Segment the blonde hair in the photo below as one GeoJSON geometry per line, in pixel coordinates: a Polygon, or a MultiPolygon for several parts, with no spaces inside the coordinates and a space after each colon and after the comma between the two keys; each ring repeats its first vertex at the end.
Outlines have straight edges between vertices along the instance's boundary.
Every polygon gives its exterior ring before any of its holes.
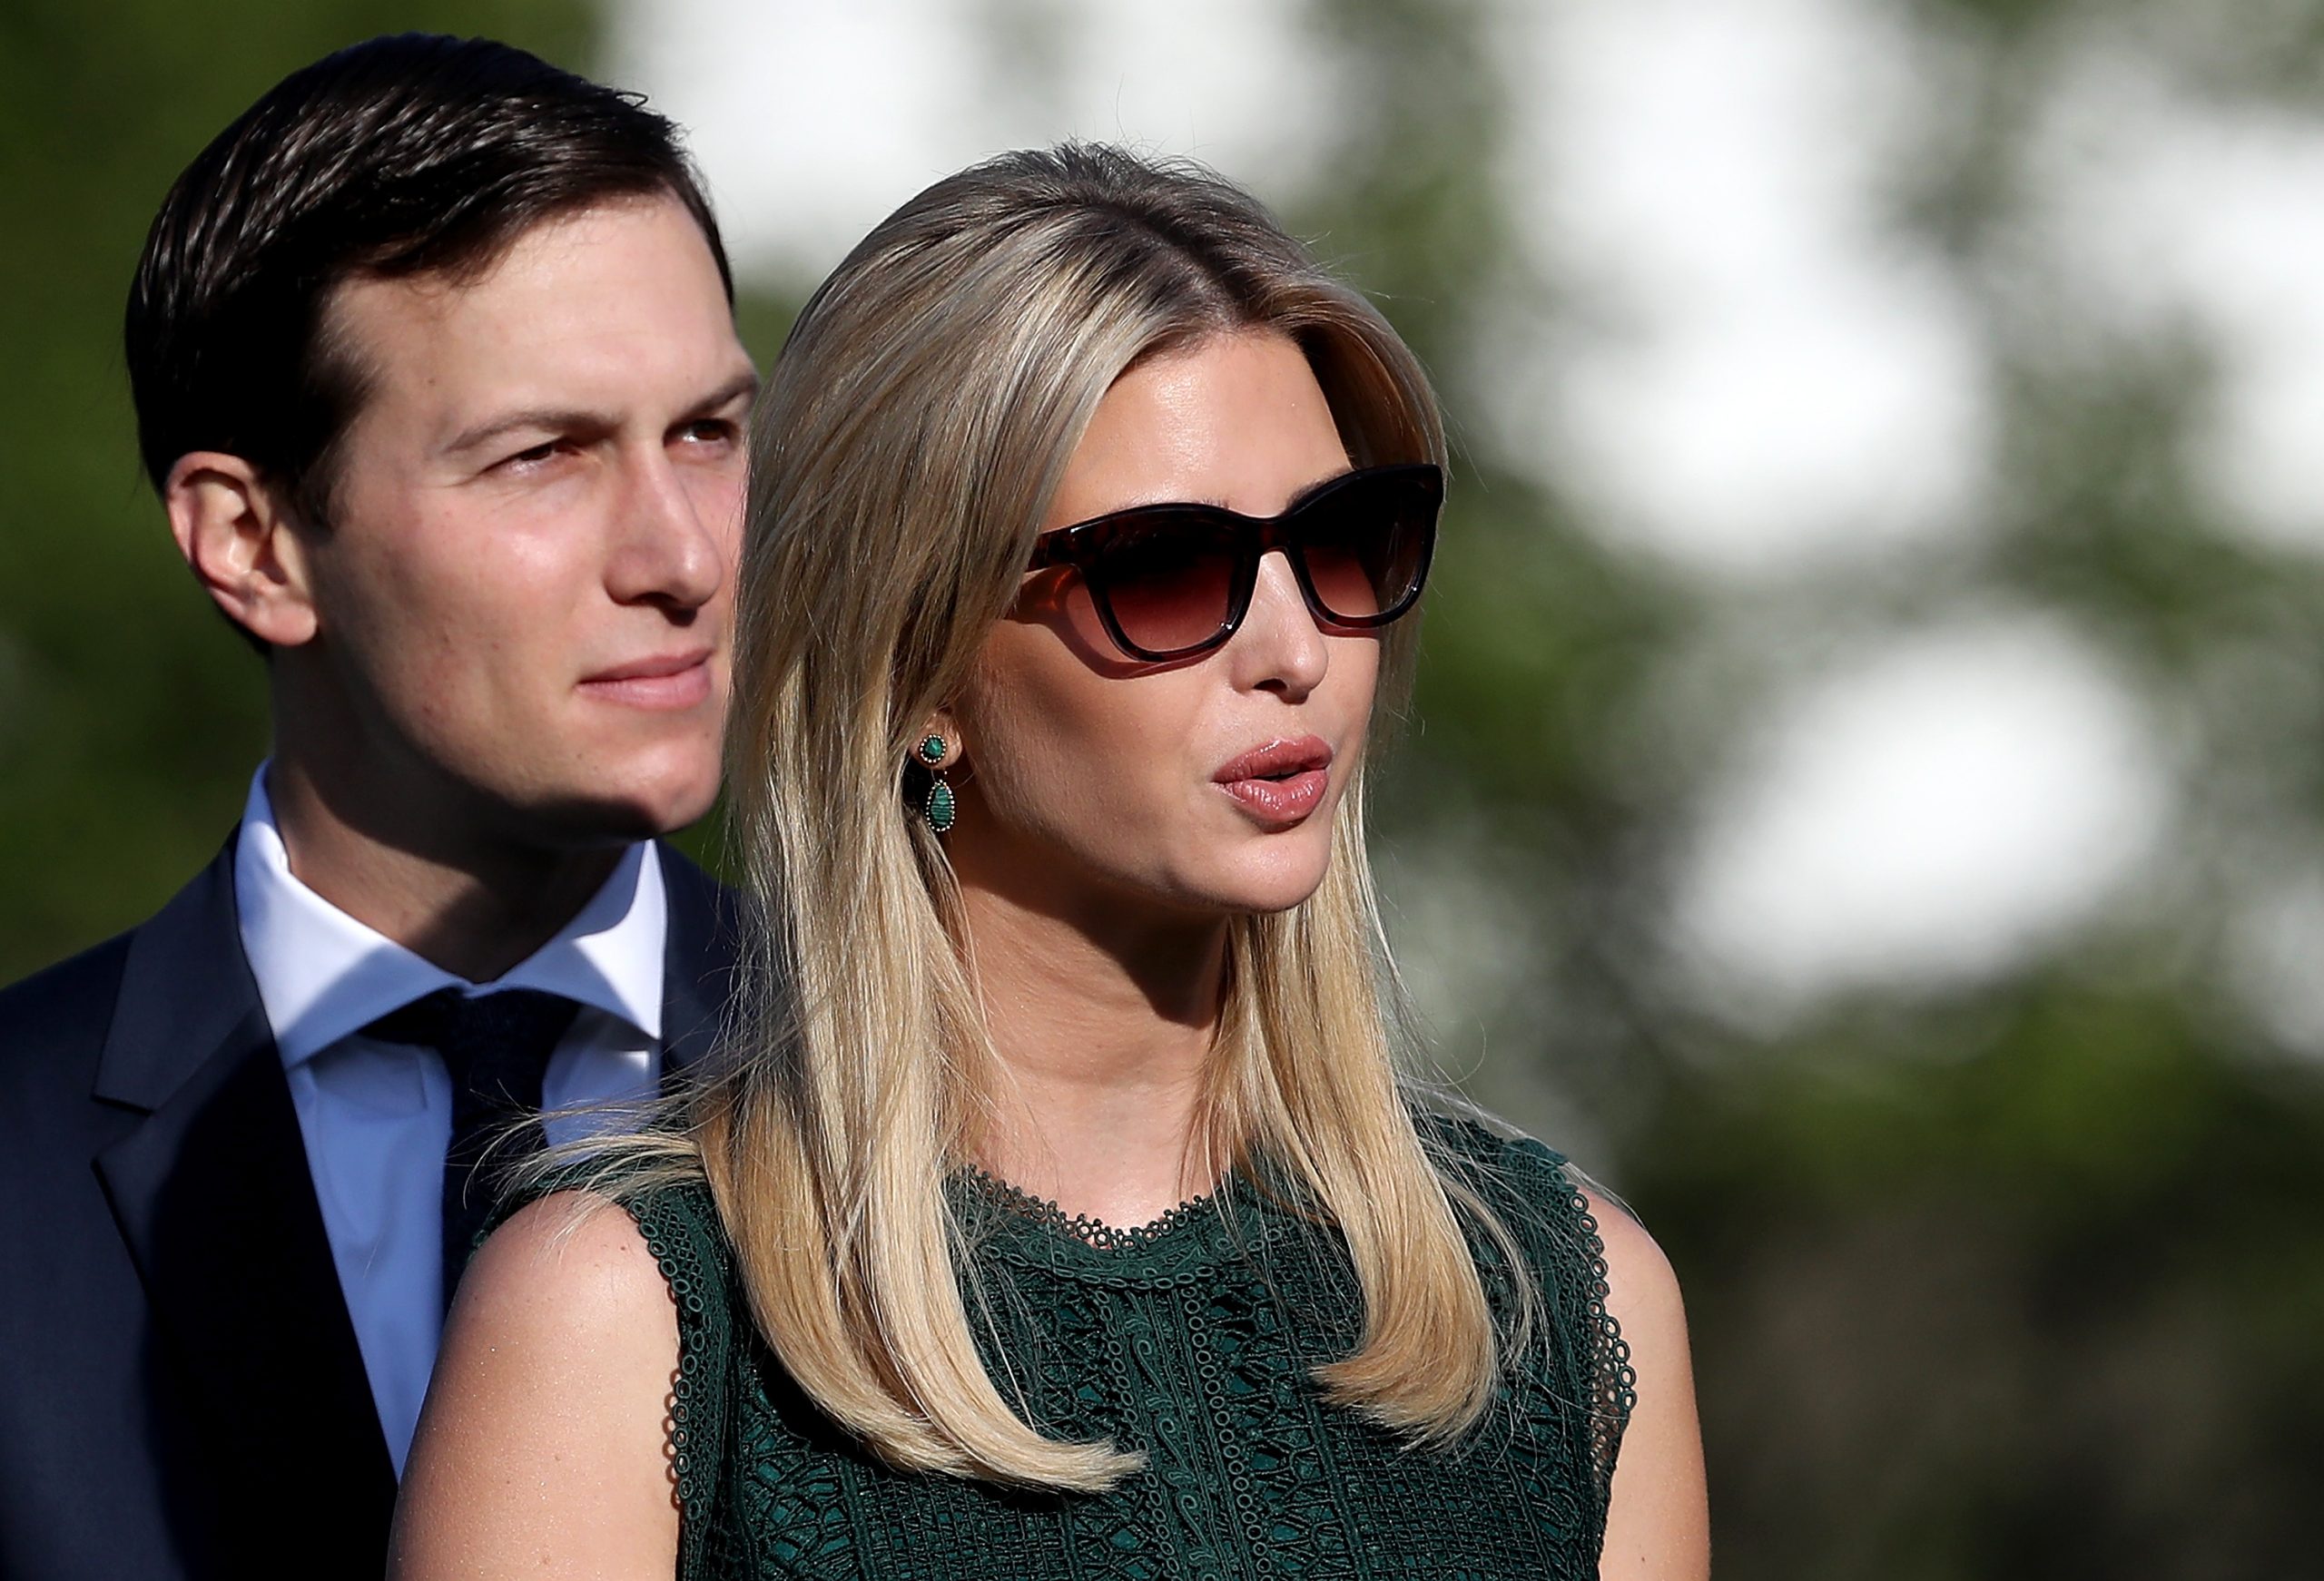
{"type": "MultiPolygon", "coordinates": [[[[1322,270],[1253,199],[1206,172],[1097,145],[1005,155],[932,185],[859,244],[802,311],[757,414],[727,779],[733,837],[761,923],[746,944],[741,1016],[728,1056],[688,1101],[684,1168],[697,1159],[727,1228],[756,1321],[789,1371],[820,1408],[894,1466],[1066,1489],[1107,1488],[1139,1463],[1109,1443],[1058,1442],[1028,1425],[983,1366],[960,1280],[962,1242],[943,1183],[971,1157],[994,1060],[968,966],[960,896],[940,843],[905,808],[901,774],[926,720],[961,689],[987,636],[1014,602],[1038,523],[1100,397],[1134,363],[1224,332],[1273,330],[1304,348],[1354,465],[1443,458],[1442,429],[1423,369],[1374,308],[1322,270]]],[[[1362,766],[1352,775],[1321,888],[1292,911],[1231,920],[1231,964],[1197,1144],[1287,1183],[1311,1214],[1343,1235],[1364,1300],[1361,1343],[1317,1372],[1330,1398],[1419,1441],[1445,1442],[1477,1421],[1492,1394],[1502,1345],[1462,1222],[1510,1252],[1508,1234],[1424,1140],[1397,1065],[1400,1019],[1364,840],[1362,766]]],[[[1410,622],[1386,634],[1380,709],[1393,712],[1410,671],[1410,622]]]]}

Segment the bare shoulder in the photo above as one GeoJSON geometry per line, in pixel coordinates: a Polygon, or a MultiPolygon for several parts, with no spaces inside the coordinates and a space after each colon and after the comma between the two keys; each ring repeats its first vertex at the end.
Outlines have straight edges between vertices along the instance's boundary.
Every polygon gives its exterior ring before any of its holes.
{"type": "Polygon", "coordinates": [[[488,1238],[464,1275],[447,1325],[420,1429],[421,1439],[464,1423],[512,1437],[532,1415],[617,1414],[643,1403],[657,1408],[680,1360],[677,1324],[668,1285],[635,1223],[625,1208],[579,1192],[559,1192],[526,1205],[488,1238]]]}
{"type": "Polygon", "coordinates": [[[1607,1266],[1608,1307],[1636,1350],[1641,1338],[1674,1335],[1684,1347],[1685,1323],[1683,1302],[1676,1271],[1658,1242],[1633,1213],[1606,1194],[1583,1186],[1580,1193],[1596,1224],[1607,1266]]]}
{"type": "Polygon", "coordinates": [[[1709,1575],[1709,1549],[1707,1491],[1685,1314],[1678,1280],[1668,1257],[1637,1218],[1604,1193],[1584,1188],[1583,1200],[1598,1225],[1607,1267],[1608,1307],[1621,1331],[1635,1374],[1635,1402],[1617,1458],[1600,1570],[1601,1578],[1652,1577],[1657,1581],[1699,1581],[1709,1575]]]}
{"type": "Polygon", "coordinates": [[[469,1325],[514,1336],[539,1325],[536,1337],[575,1340],[599,1334],[617,1343],[637,1344],[640,1334],[665,1338],[675,1353],[676,1324],[668,1285],[636,1222],[624,1207],[592,1193],[566,1190],[540,1198],[516,1213],[487,1240],[468,1268],[448,1323],[448,1350],[469,1325]]]}
{"type": "Polygon", "coordinates": [[[665,1422],[680,1350],[675,1307],[658,1263],[629,1213],[618,1205],[578,1193],[558,1193],[526,1206],[492,1235],[472,1262],[459,1289],[404,1478],[392,1548],[391,1575],[403,1578],[502,1574],[667,1576],[675,1562],[677,1533],[665,1422]]]}

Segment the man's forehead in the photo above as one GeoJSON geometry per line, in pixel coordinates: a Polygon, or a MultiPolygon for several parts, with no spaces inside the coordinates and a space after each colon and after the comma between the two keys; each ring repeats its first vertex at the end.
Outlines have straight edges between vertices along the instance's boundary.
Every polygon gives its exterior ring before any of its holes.
{"type": "Polygon", "coordinates": [[[483,321],[550,306],[596,279],[664,271],[676,260],[699,265],[665,280],[667,290],[694,296],[704,282],[718,300],[717,315],[732,316],[723,279],[699,222],[674,196],[650,195],[606,200],[546,216],[514,235],[487,259],[455,270],[434,270],[389,275],[357,273],[336,287],[330,304],[332,314],[358,320],[389,317],[403,325],[483,321]]]}
{"type": "Polygon", "coordinates": [[[518,236],[487,268],[458,276],[364,277],[342,284],[330,306],[330,331],[342,352],[365,371],[373,397],[397,396],[433,407],[534,401],[601,387],[606,398],[646,391],[660,382],[715,383],[749,366],[734,331],[723,280],[694,216],[673,198],[604,203],[543,221],[518,236]]]}

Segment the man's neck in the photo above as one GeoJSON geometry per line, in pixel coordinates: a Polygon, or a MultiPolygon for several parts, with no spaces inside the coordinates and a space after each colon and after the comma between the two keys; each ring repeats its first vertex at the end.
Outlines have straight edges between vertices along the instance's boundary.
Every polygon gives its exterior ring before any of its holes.
{"type": "Polygon", "coordinates": [[[266,790],[294,877],[329,903],[437,967],[471,982],[491,982],[539,949],[575,917],[608,878],[623,855],[619,847],[562,848],[521,844],[480,834],[465,840],[440,824],[426,841],[386,840],[349,815],[296,761],[278,757],[268,771],[266,790]]]}

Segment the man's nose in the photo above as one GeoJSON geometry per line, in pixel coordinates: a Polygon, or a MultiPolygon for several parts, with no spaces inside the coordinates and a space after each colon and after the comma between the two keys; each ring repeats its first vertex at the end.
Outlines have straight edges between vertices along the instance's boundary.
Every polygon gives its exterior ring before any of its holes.
{"type": "Polygon", "coordinates": [[[630,484],[621,503],[615,545],[608,568],[608,591],[620,603],[659,603],[675,609],[692,610],[710,602],[733,571],[728,562],[734,537],[732,522],[710,519],[729,502],[739,511],[739,490],[704,487],[700,480],[690,480],[678,462],[659,447],[630,469],[630,484]]]}

